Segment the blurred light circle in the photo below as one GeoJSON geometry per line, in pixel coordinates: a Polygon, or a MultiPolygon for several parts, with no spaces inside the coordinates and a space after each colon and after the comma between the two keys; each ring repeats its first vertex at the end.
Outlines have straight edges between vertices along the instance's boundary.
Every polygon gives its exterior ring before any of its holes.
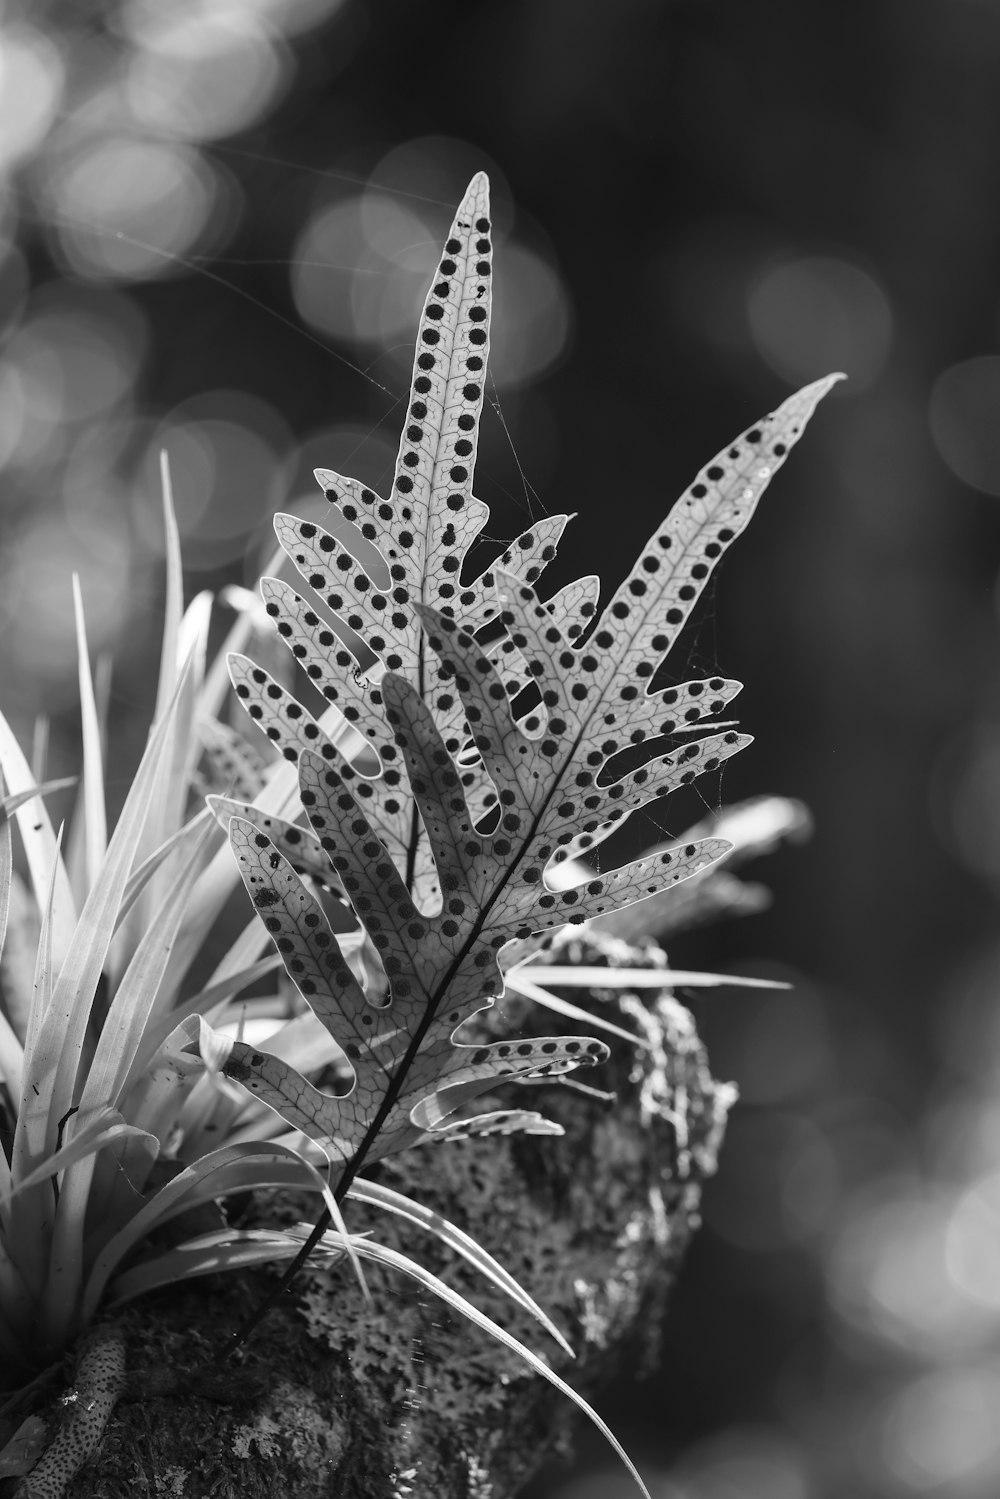
{"type": "Polygon", "coordinates": [[[219,420],[207,420],[193,425],[201,440],[210,447],[214,461],[215,481],[209,502],[192,533],[200,541],[223,540],[243,536],[272,513],[274,501],[273,485],[279,466],[277,458],[267,442],[255,431],[238,423],[219,420]]]}
{"type": "Polygon", "coordinates": [[[356,340],[388,346],[401,337],[411,346],[426,289],[440,256],[440,245],[423,218],[395,200],[369,190],[360,199],[360,219],[363,241],[362,255],[352,271],[351,302],[356,340]]]}
{"type": "Polygon", "coordinates": [[[0,470],[15,461],[27,421],[28,393],[21,371],[9,359],[0,364],[0,470]]]}
{"type": "Polygon", "coordinates": [[[396,198],[368,187],[359,198],[360,225],[364,242],[369,250],[384,261],[411,269],[432,268],[440,254],[440,244],[432,235],[426,219],[414,208],[396,198]]]}
{"type": "Polygon", "coordinates": [[[508,241],[502,244],[496,260],[496,278],[489,369],[498,388],[528,383],[556,363],[566,348],[571,326],[570,304],[564,283],[554,268],[533,251],[508,241]]]}
{"type": "Polygon", "coordinates": [[[150,440],[136,485],[136,518],[147,545],[156,553],[164,550],[160,506],[150,500],[160,492],[159,465],[161,449],[166,451],[169,460],[174,505],[187,568],[194,571],[214,568],[242,555],[250,533],[274,512],[281,466],[271,443],[261,433],[264,422],[252,424],[223,416],[192,416],[181,409],[163,422],[150,440]]]}
{"type": "Polygon", "coordinates": [[[930,431],[938,453],[952,472],[970,486],[992,495],[1000,494],[1000,356],[984,355],[955,364],[938,376],[932,388],[929,410],[930,431]]]}
{"type": "Polygon", "coordinates": [[[908,1122],[894,1108],[883,1100],[870,1094],[853,1094],[845,1092],[825,1106],[820,1117],[836,1154],[838,1169],[845,1183],[857,1184],[877,1177],[894,1178],[906,1173],[911,1157],[908,1122]]]}
{"type": "Polygon", "coordinates": [[[425,222],[412,210],[381,194],[369,192],[346,198],[314,213],[300,235],[293,252],[292,291],[299,313],[307,323],[326,334],[353,342],[386,346],[413,334],[428,280],[438,260],[438,247],[425,222]]]}
{"type": "Polygon", "coordinates": [[[961,1292],[995,1312],[1000,1312],[1000,1173],[983,1177],[960,1196],[949,1218],[946,1235],[946,1265],[952,1281],[961,1292]]]}
{"type": "Polygon", "coordinates": [[[7,337],[22,317],[30,282],[30,274],[26,258],[18,247],[4,242],[2,229],[0,229],[0,336],[7,337]]]}
{"type": "MultiPolygon", "coordinates": [[[[287,34],[294,34],[319,25],[334,16],[345,5],[345,0],[249,0],[250,4],[272,24],[287,34]]],[[[240,0],[240,3],[248,3],[248,0],[240,0]]]]}
{"type": "Polygon", "coordinates": [[[65,75],[64,61],[56,45],[39,31],[26,26],[9,26],[0,29],[0,171],[6,170],[36,149],[47,134],[60,103],[65,75]]]}
{"type": "Polygon", "coordinates": [[[929,1119],[930,1135],[943,1168],[969,1182],[1000,1169],[1000,1011],[997,1000],[1000,989],[1000,942],[993,940],[956,966],[940,996],[940,1061],[956,1085],[938,1105],[929,1119]]]}
{"type": "Polygon", "coordinates": [[[747,311],[752,336],[761,356],[774,371],[792,383],[801,383],[837,369],[848,373],[853,393],[868,387],[880,373],[888,356],[892,335],[892,313],[886,294],[870,274],[848,260],[826,256],[801,256],[775,265],[762,274],[749,293],[747,311]]]}
{"type": "Polygon", "coordinates": [[[141,312],[127,299],[108,292],[98,308],[88,306],[65,294],[39,300],[36,311],[11,343],[14,352],[23,346],[22,363],[30,370],[34,362],[55,364],[62,393],[62,417],[69,420],[88,420],[114,407],[133,388],[143,348],[145,330],[141,312]]]}
{"type": "Polygon", "coordinates": [[[317,481],[316,470],[323,470],[362,481],[382,496],[391,494],[397,446],[382,430],[351,424],[342,424],[310,434],[292,453],[285,469],[286,477],[283,487],[287,497],[281,500],[281,508],[305,520],[317,522],[343,542],[361,564],[377,587],[386,588],[391,584],[388,566],[375,544],[362,537],[357,528],[345,519],[337,506],[331,503],[317,481]]]}
{"type": "Polygon", "coordinates": [[[64,287],[34,297],[26,319],[6,344],[0,382],[3,394],[0,412],[0,465],[45,463],[51,467],[72,438],[66,424],[93,420],[114,410],[131,391],[143,347],[144,326],[141,316],[128,300],[109,294],[100,301],[101,314],[77,293],[64,287]]]}
{"type": "Polygon", "coordinates": [[[197,528],[210,503],[216,478],[217,466],[210,433],[203,429],[203,424],[192,422],[164,423],[144,460],[142,491],[155,488],[155,479],[159,472],[159,450],[165,451],[169,464],[174,509],[181,538],[187,539],[197,528]]]}
{"type": "Polygon", "coordinates": [[[700,1443],[684,1455],[669,1475],[681,1494],[691,1499],[809,1499],[811,1488],[802,1456],[791,1442],[777,1431],[746,1425],[732,1427],[700,1443]]]}
{"type": "Polygon", "coordinates": [[[38,463],[52,467],[58,462],[67,444],[69,433],[63,420],[65,389],[58,361],[50,350],[31,345],[30,341],[22,344],[24,359],[19,361],[10,352],[0,369],[0,462],[22,467],[38,463]]]}
{"type": "Polygon", "coordinates": [[[34,523],[3,553],[0,569],[0,626],[3,632],[5,661],[13,677],[22,673],[45,686],[45,692],[66,684],[75,693],[77,667],[71,580],[74,571],[80,574],[91,653],[108,648],[125,624],[135,600],[130,595],[130,542],[127,528],[95,510],[85,539],[54,518],[34,523]]]}
{"type": "MultiPolygon", "coordinates": [[[[471,179],[480,171],[487,172],[490,184],[490,214],[495,244],[507,234],[512,220],[511,195],[501,167],[478,146],[460,137],[436,134],[408,139],[390,148],[370,173],[371,187],[398,194],[401,201],[409,201],[417,208],[421,198],[441,216],[440,229],[445,230],[471,179]]],[[[443,231],[435,237],[443,240],[443,231]]]]}
{"type": "Polygon", "coordinates": [[[747,288],[762,262],[774,252],[772,233],[751,218],[728,214],[702,219],[682,228],[672,224],[668,247],[657,254],[649,269],[654,295],[671,323],[677,322],[687,335],[701,344],[708,344],[726,359],[745,359],[752,346],[746,308],[747,288]]]}
{"type": "Polygon", "coordinates": [[[19,448],[27,417],[27,406],[28,396],[20,370],[8,360],[0,364],[0,471],[12,463],[19,448]]]}
{"type": "Polygon", "coordinates": [[[311,432],[296,445],[289,455],[288,495],[301,496],[302,504],[315,507],[315,512],[304,518],[321,519],[331,508],[314,476],[316,468],[325,468],[365,483],[383,497],[391,493],[398,447],[398,440],[384,429],[354,423],[340,423],[311,432]]]}
{"type": "Polygon", "coordinates": [[[88,279],[143,279],[161,277],[190,269],[175,257],[185,256],[199,241],[203,250],[210,229],[216,242],[224,220],[232,221],[234,208],[229,179],[194,150],[182,144],[118,135],[109,135],[87,141],[55,167],[48,178],[47,191],[52,204],[53,231],[72,270],[88,279]]]}
{"type": "MultiPolygon", "coordinates": [[[[10,275],[27,283],[27,269],[22,252],[17,242],[21,227],[21,201],[14,193],[0,194],[0,260],[3,264],[2,273],[5,281],[10,275]],[[17,261],[21,261],[21,270],[17,269],[17,261]]],[[[16,303],[16,297],[12,297],[6,287],[0,287],[0,304],[2,311],[0,315],[5,322],[9,318],[16,303]]]]}
{"type": "Polygon", "coordinates": [[[981,1314],[957,1288],[946,1263],[946,1237],[951,1204],[927,1186],[925,1194],[901,1195],[850,1211],[828,1258],[828,1282],[832,1301],[841,1318],[865,1336],[936,1358],[963,1349],[990,1334],[981,1314]]]}
{"type": "MultiPolygon", "coordinates": [[[[187,0],[186,9],[198,19],[215,14],[238,20],[245,15],[287,35],[311,28],[331,18],[344,4],[346,0],[187,0]]],[[[163,24],[165,8],[161,0],[131,0],[117,23],[134,41],[143,42],[155,35],[163,24]]]]}
{"type": "Polygon", "coordinates": [[[60,499],[67,527],[87,543],[96,516],[101,529],[118,529],[131,534],[130,520],[131,497],[118,466],[121,454],[115,439],[117,424],[102,421],[77,427],[74,442],[69,445],[59,482],[60,499]]]}
{"type": "Polygon", "coordinates": [[[973,1499],[995,1492],[1000,1479],[1000,1423],[996,1417],[1000,1404],[1000,1372],[995,1368],[941,1368],[912,1381],[893,1401],[884,1419],[881,1444],[883,1457],[894,1478],[911,1490],[945,1492],[953,1499],[966,1495],[973,1499]]]}
{"type": "Polygon", "coordinates": [[[190,140],[228,136],[246,128],[271,107],[290,79],[290,61],[250,9],[219,5],[215,10],[175,11],[166,6],[160,10],[158,24],[147,27],[143,48],[134,52],[128,63],[124,92],[136,119],[160,132],[190,140]]]}
{"type": "MultiPolygon", "coordinates": [[[[300,236],[293,255],[292,290],[299,313],[314,329],[359,344],[375,344],[398,353],[403,362],[411,358],[416,326],[429,280],[439,259],[439,236],[412,207],[373,188],[315,212],[300,236]]],[[[491,336],[490,371],[497,386],[517,386],[538,376],[561,356],[568,339],[571,319],[567,294],[557,271],[535,251],[507,242],[500,250],[491,336]]]]}

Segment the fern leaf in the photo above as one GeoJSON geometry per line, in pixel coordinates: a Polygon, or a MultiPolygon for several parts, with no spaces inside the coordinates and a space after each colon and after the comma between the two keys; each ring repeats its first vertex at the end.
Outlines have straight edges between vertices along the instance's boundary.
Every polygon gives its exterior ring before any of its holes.
{"type": "Polygon", "coordinates": [[[233,817],[252,820],[257,829],[265,834],[290,863],[296,874],[308,876],[322,886],[342,896],[342,889],[315,835],[310,831],[277,816],[268,816],[252,805],[227,796],[211,795],[206,797],[206,801],[221,826],[227,830],[233,817]]]}
{"type": "MultiPolygon", "coordinates": [[[[464,1020],[487,1004],[498,986],[495,961],[488,948],[494,974],[484,976],[478,945],[460,983],[448,985],[447,1013],[438,1013],[442,980],[462,944],[441,929],[457,925],[447,917],[423,921],[370,827],[358,834],[363,814],[345,789],[334,798],[337,824],[347,835],[332,860],[366,925],[390,979],[390,1002],[379,1007],[364,993],[344,959],[321,906],[265,834],[243,819],[232,818],[230,836],[245,884],[297,987],[348,1056],[356,1076],[348,1092],[338,1096],[322,1093],[282,1060],[237,1041],[223,1070],[280,1113],[287,1122],[318,1141],[334,1162],[352,1162],[379,1118],[379,1128],[365,1152],[369,1161],[413,1145],[430,1132],[442,1132],[442,1123],[455,1108],[510,1075],[541,1077],[605,1059],[607,1048],[592,1038],[546,1038],[484,1046],[461,1045],[453,1034],[464,1020]]],[[[313,802],[331,808],[326,765],[311,753],[302,760],[303,796],[317,827],[332,823],[313,802]]]]}
{"type": "Polygon", "coordinates": [[[319,903],[265,833],[239,817],[231,821],[231,839],[245,883],[297,986],[349,1057],[356,1076],[349,1091],[338,1097],[324,1094],[279,1059],[237,1041],[224,1070],[345,1164],[364,1151],[367,1160],[412,1144],[427,1131],[437,1131],[453,1109],[506,1076],[541,1077],[605,1058],[606,1048],[591,1038],[551,1038],[470,1047],[455,1040],[458,1027],[503,988],[497,955],[510,941],[638,899],[707,866],[729,848],[719,840],[707,840],[639,862],[588,884],[585,891],[550,892],[542,879],[545,839],[563,826],[568,808],[550,794],[565,765],[552,765],[547,739],[533,743],[514,720],[499,675],[474,638],[448,618],[424,607],[430,642],[455,685],[484,764],[499,793],[502,818],[495,833],[485,836],[473,823],[457,769],[426,704],[405,679],[389,672],[383,680],[385,703],[435,863],[444,903],[434,914],[419,910],[364,809],[369,783],[348,764],[338,769],[309,749],[301,753],[299,770],[302,801],[321,846],[378,953],[390,988],[386,1005],[374,1006],[350,973],[319,903]]]}
{"type": "Polygon", "coordinates": [[[507,966],[543,933],[645,899],[710,867],[730,846],[710,837],[663,850],[565,889],[546,876],[556,863],[603,840],[630,812],[717,767],[751,741],[715,719],[740,689],[720,676],[652,692],[649,687],[722,554],[741,530],[835,376],[806,387],[707,464],[653,536],[598,618],[596,579],[583,579],[543,602],[532,585],[553,551],[565,518],[536,525],[471,585],[460,579],[466,553],[485,523],[486,509],[470,492],[490,318],[485,180],[476,177],[460,210],[421,320],[411,402],[390,504],[354,481],[321,476],[346,517],[384,556],[389,584],[382,588],[337,538],[315,525],[278,517],[276,532],[304,578],[329,610],[381,657],[374,686],[357,681],[352,652],[309,603],[283,582],[264,580],[266,605],[307,674],[379,760],[376,774],[336,752],[319,723],[270,676],[241,657],[232,662],[238,694],[288,759],[297,761],[301,799],[313,836],[233,803],[217,802],[217,815],[231,812],[230,837],[246,885],[296,985],[351,1061],[355,1078],[341,1095],[324,1094],[281,1058],[236,1041],[225,1069],[342,1164],[345,1188],[363,1161],[448,1130],[450,1113],[504,1076],[538,1077],[600,1059],[606,1049],[590,1037],[465,1046],[455,1033],[502,990],[501,953],[507,966]],[[346,962],[322,906],[296,869],[332,889],[342,888],[380,958],[388,992],[384,1003],[367,996],[346,962]],[[676,736],[706,721],[706,736],[678,744],[676,736]]]}
{"type": "MultiPolygon", "coordinates": [[[[469,550],[485,528],[490,509],[471,493],[488,352],[492,290],[488,182],[483,173],[473,180],[457,213],[419,324],[411,391],[389,500],[357,481],[321,468],[316,476],[328,499],[384,559],[385,579],[376,579],[343,541],[319,525],[282,514],[275,516],[276,535],[302,577],[341,626],[340,631],[291,585],[274,577],[261,580],[262,595],[280,636],[324,698],[358,734],[357,743],[339,746],[349,755],[368,742],[379,756],[368,810],[380,836],[424,905],[437,899],[432,860],[400,786],[400,775],[378,683],[384,669],[402,673],[421,694],[429,691],[436,665],[428,659],[415,606],[426,602],[478,629],[488,624],[498,609],[493,586],[497,567],[534,582],[553,558],[568,516],[545,517],[524,532],[474,580],[463,578],[469,550]],[[358,637],[378,659],[367,683],[358,679],[358,659],[349,646],[358,637]]],[[[285,757],[296,761],[303,749],[326,743],[315,717],[276,681],[244,657],[234,657],[230,666],[239,698],[285,757]]],[[[428,698],[450,753],[457,753],[467,738],[459,702],[444,689],[428,698]]],[[[570,585],[558,608],[586,610],[590,579],[579,588],[570,585]]],[[[478,772],[467,768],[467,784],[474,790],[478,772]]]]}

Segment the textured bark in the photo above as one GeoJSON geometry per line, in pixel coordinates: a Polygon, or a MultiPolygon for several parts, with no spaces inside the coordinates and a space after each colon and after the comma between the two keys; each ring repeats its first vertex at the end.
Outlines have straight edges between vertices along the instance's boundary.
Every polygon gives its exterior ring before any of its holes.
{"type": "MultiPolygon", "coordinates": [[[[126,1390],[96,1456],[68,1487],[72,1499],[162,1496],[294,1495],[298,1499],[512,1499],[547,1455],[569,1444],[576,1409],[505,1349],[411,1284],[369,1275],[375,1309],[367,1309],[347,1269],[307,1270],[234,1361],[212,1370],[209,1360],[273,1281],[267,1273],[212,1278],[146,1298],[121,1319],[129,1347],[126,1390]]],[[[443,1213],[495,1255],[558,1323],[579,1354],[572,1363],[542,1330],[434,1239],[382,1215],[377,1222],[349,1204],[351,1228],[367,1227],[426,1265],[544,1357],[593,1402],[622,1367],[648,1367],[656,1360],[658,1325],[680,1258],[697,1221],[701,1180],[713,1170],[732,1089],[712,1081],[689,1014],[664,991],[646,991],[562,991],[646,1038],[644,1050],[615,1042],[604,1086],[618,1094],[613,1102],[559,1085],[516,1090],[518,1106],[533,1106],[565,1127],[564,1137],[496,1137],[415,1150],[382,1167],[382,1178],[443,1213]]],[[[665,962],[659,952],[592,937],[570,939],[556,954],[558,960],[656,966],[665,962]]],[[[505,1000],[506,1024],[521,1033],[557,1033],[559,1018],[539,1007],[505,1000]]],[[[256,1203],[261,1223],[313,1215],[314,1199],[256,1203]]]]}

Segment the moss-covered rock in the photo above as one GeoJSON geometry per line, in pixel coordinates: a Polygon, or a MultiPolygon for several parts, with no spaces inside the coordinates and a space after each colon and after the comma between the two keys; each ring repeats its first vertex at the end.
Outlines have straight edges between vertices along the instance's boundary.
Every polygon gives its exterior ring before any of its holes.
{"type": "MultiPolygon", "coordinates": [[[[368,1272],[375,1307],[367,1307],[346,1265],[308,1268],[239,1354],[221,1365],[211,1361],[273,1281],[267,1272],[213,1278],[158,1294],[128,1308],[120,1323],[129,1347],[126,1389],[97,1454],[67,1489],[71,1499],[122,1499],[145,1495],[200,1499],[282,1494],[304,1499],[511,1499],[551,1451],[567,1445],[576,1414],[570,1403],[504,1348],[422,1290],[375,1267],[368,1272]]],[[[351,1229],[367,1228],[416,1259],[542,1355],[583,1394],[593,1400],[622,1367],[647,1367],[655,1360],[659,1321],[681,1254],[697,1222],[701,1182],[713,1169],[732,1089],[712,1082],[690,1015],[666,991],[609,989],[565,994],[635,1032],[645,1045],[617,1043],[600,1087],[615,1097],[552,1083],[532,1090],[530,1105],[563,1125],[563,1137],[497,1136],[417,1149],[380,1166],[383,1180],[445,1215],[497,1257],[553,1318],[579,1354],[572,1362],[537,1324],[435,1238],[397,1219],[349,1204],[351,1229]]],[[[660,951],[579,935],[558,946],[556,961],[655,967],[666,963],[660,951]]],[[[558,1032],[558,1016],[511,996],[489,1023],[528,1033],[558,1032]]],[[[257,1202],[259,1222],[314,1214],[315,1198],[257,1202]]]]}

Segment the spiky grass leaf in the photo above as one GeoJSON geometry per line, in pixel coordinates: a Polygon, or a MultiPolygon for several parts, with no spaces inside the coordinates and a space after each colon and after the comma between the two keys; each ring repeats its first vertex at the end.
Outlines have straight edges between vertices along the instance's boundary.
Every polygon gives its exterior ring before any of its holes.
{"type": "MultiPolygon", "coordinates": [[[[110,1287],[110,1306],[117,1307],[159,1288],[208,1275],[280,1262],[292,1257],[297,1251],[299,1243],[280,1230],[254,1229],[227,1229],[200,1236],[153,1256],[119,1273],[110,1287]]],[[[261,1187],[263,1183],[253,1181],[252,1186],[261,1187]]]]}
{"type": "Polygon", "coordinates": [[[522,978],[549,984],[591,988],[648,988],[671,989],[675,987],[739,987],[775,990],[786,990],[794,987],[786,981],[692,970],[616,968],[583,965],[563,966],[547,964],[543,967],[518,969],[507,975],[507,984],[518,989],[522,978]]]}
{"type": "Polygon", "coordinates": [[[329,1188],[320,1174],[294,1151],[274,1141],[228,1144],[198,1159],[164,1185],[119,1229],[102,1246],[90,1266],[78,1311],[80,1326],[90,1321],[102,1299],[108,1283],[131,1252],[155,1228],[191,1209],[238,1191],[271,1184],[270,1169],[276,1160],[292,1162],[311,1187],[329,1200],[329,1188]]]}
{"type": "MultiPolygon", "coordinates": [[[[95,885],[91,888],[54,983],[47,951],[52,922],[43,922],[43,936],[39,944],[39,975],[25,1045],[22,1087],[11,1161],[14,1186],[43,1163],[59,1146],[59,1133],[72,1115],[89,1020],[116,928],[127,877],[137,857],[144,824],[159,790],[161,771],[170,749],[180,699],[187,673],[183,674],[168,712],[154,728],[112,836],[95,885]],[[47,1001],[40,993],[43,982],[52,989],[47,1001]]],[[[35,1291],[41,1293],[52,1235],[53,1195],[48,1183],[25,1193],[12,1230],[10,1250],[26,1279],[36,1278],[35,1291]]],[[[54,893],[62,864],[57,844],[52,865],[54,893]]],[[[72,1317],[77,1309],[67,1303],[66,1315],[72,1317]]]]}
{"type": "Polygon", "coordinates": [[[164,621],[154,722],[165,714],[175,691],[179,667],[178,639],[183,608],[183,573],[179,531],[173,499],[169,457],[166,451],[160,451],[160,471],[166,559],[166,592],[164,608],[164,621]]]}
{"type": "Polygon", "coordinates": [[[5,785],[2,767],[0,765],[0,953],[2,953],[6,936],[9,913],[11,887],[13,875],[13,860],[10,815],[16,798],[7,798],[5,794],[5,785]]]}
{"type": "MultiPolygon", "coordinates": [[[[209,836],[215,831],[212,822],[203,823],[200,844],[192,850],[191,865],[177,870],[160,906],[147,927],[118,986],[102,1027],[80,1096],[79,1113],[67,1122],[66,1137],[70,1145],[77,1135],[79,1118],[86,1119],[106,1108],[115,1109],[153,1013],[170,954],[186,912],[193,874],[209,836]]],[[[97,1166],[96,1152],[111,1141],[103,1141],[74,1162],[67,1160],[55,1213],[48,1282],[55,1304],[43,1307],[43,1317],[56,1324],[59,1306],[75,1302],[84,1271],[83,1245],[86,1213],[93,1212],[91,1189],[97,1166]]],[[[103,1160],[106,1175],[117,1168],[107,1155],[103,1160]]]]}
{"type": "Polygon", "coordinates": [[[52,890],[51,941],[55,966],[60,968],[77,923],[77,911],[67,871],[57,848],[57,840],[48,811],[42,798],[43,790],[28,763],[6,718],[0,711],[0,764],[8,796],[19,796],[26,792],[34,794],[17,802],[15,811],[20,839],[26,856],[31,885],[40,913],[52,890]]]}
{"type": "MultiPolygon", "coordinates": [[[[15,1266],[34,1297],[39,1296],[43,1285],[51,1230],[52,1192],[48,1181],[26,1191],[17,1212],[10,1214],[5,1203],[5,1253],[15,1266]]],[[[41,1031],[51,1003],[54,980],[53,932],[56,897],[60,873],[66,877],[61,855],[62,831],[61,827],[55,839],[48,891],[42,907],[36,952],[30,1005],[28,1011],[21,1066],[21,1101],[26,1095],[24,1059],[35,1057],[41,1031]]],[[[19,1111],[8,1181],[9,1186],[44,1158],[44,1141],[40,1147],[35,1159],[19,1170],[17,1159],[17,1133],[21,1120],[19,1111]]]]}
{"type": "Polygon", "coordinates": [[[81,1117],[81,1122],[68,1143],[62,1145],[27,1175],[18,1179],[17,1183],[9,1182],[3,1199],[8,1203],[39,1184],[76,1165],[90,1160],[107,1145],[127,1137],[137,1137],[150,1140],[149,1134],[126,1122],[117,1110],[101,1105],[81,1117]]]}
{"type": "MultiPolygon", "coordinates": [[[[649,1491],[635,1466],[612,1431],[590,1404],[539,1357],[512,1335],[445,1283],[411,1259],[388,1247],[366,1239],[356,1239],[356,1247],[359,1255],[409,1276],[447,1305],[513,1352],[534,1373],[549,1382],[577,1407],[597,1429],[617,1454],[645,1499],[652,1499],[649,1491]]],[[[335,1257],[343,1252],[339,1234],[330,1233],[324,1237],[335,1257]]],[[[308,1226],[296,1226],[295,1230],[287,1230],[290,1236],[304,1238],[308,1226]]]]}
{"type": "Polygon", "coordinates": [[[401,1217],[435,1235],[440,1241],[475,1267],[500,1290],[539,1322],[570,1358],[575,1358],[575,1352],[553,1322],[510,1274],[470,1236],[439,1214],[399,1192],[382,1184],[358,1178],[351,1187],[349,1197],[401,1217]]]}
{"type": "MultiPolygon", "coordinates": [[[[511,1275],[473,1239],[441,1215],[387,1186],[359,1179],[348,1194],[354,1200],[402,1218],[434,1236],[471,1265],[498,1290],[538,1321],[571,1359],[575,1353],[552,1321],[511,1275]]],[[[226,1188],[229,1193],[278,1187],[319,1191],[322,1184],[315,1171],[290,1151],[285,1154],[269,1153],[263,1145],[243,1159],[233,1159],[227,1167],[226,1188]]],[[[116,1301],[124,1301],[155,1284],[161,1284],[173,1278],[165,1272],[168,1264],[174,1264],[172,1254],[156,1257],[116,1277],[114,1288],[116,1301]]],[[[190,1263],[188,1256],[198,1249],[232,1240],[232,1230],[206,1236],[182,1246],[176,1269],[190,1263]]],[[[267,1232],[248,1230],[262,1243],[267,1232]]],[[[272,1256],[262,1254],[255,1262],[265,1261],[272,1256]]],[[[185,1274],[206,1273],[186,1269],[185,1274]]]]}
{"type": "MultiPolygon", "coordinates": [[[[6,1086],[10,1096],[17,1096],[20,1092],[23,1063],[23,1046],[16,1033],[1,1010],[0,1012],[0,1082],[6,1086]]],[[[0,1149],[0,1155],[3,1159],[0,1165],[0,1183],[3,1171],[10,1171],[4,1150],[0,1149]]],[[[2,1195],[2,1184],[0,1184],[0,1195],[2,1195]]]]}
{"type": "Polygon", "coordinates": [[[598,1013],[590,1012],[553,995],[542,986],[528,978],[523,970],[519,969],[506,975],[506,989],[512,990],[577,1023],[594,1025],[603,1031],[629,1043],[639,1049],[648,1048],[648,1042],[634,1033],[609,1021],[598,1013]]]}
{"type": "Polygon", "coordinates": [[[119,921],[123,920],[147,886],[150,880],[168,858],[173,857],[178,864],[187,863],[190,857],[190,850],[205,836],[206,826],[212,820],[208,809],[203,809],[177,830],[153,851],[131,874],[124,890],[120,906],[119,921]]]}
{"type": "MultiPolygon", "coordinates": [[[[75,787],[78,783],[78,777],[70,776],[36,783],[29,789],[14,795],[0,797],[0,825],[9,825],[9,820],[13,813],[33,798],[49,795],[56,791],[75,787]]],[[[2,784],[2,774],[0,774],[0,784],[2,784]]]]}
{"type": "Polygon", "coordinates": [[[78,575],[73,574],[73,595],[77,648],[83,749],[82,816],[77,825],[82,829],[84,890],[90,889],[96,881],[107,848],[107,829],[105,801],[101,719],[96,700],[90,666],[82,592],[78,575]]]}
{"type": "MultiPolygon", "coordinates": [[[[197,701],[204,678],[212,604],[211,594],[204,592],[194,598],[180,619],[177,644],[180,659],[176,675],[175,700],[169,716],[172,726],[158,794],[142,833],[136,863],[152,854],[183,826],[191,782],[200,751],[197,715],[197,701]]],[[[145,889],[130,920],[133,926],[132,949],[160,902],[171,875],[160,869],[145,889]]]]}

